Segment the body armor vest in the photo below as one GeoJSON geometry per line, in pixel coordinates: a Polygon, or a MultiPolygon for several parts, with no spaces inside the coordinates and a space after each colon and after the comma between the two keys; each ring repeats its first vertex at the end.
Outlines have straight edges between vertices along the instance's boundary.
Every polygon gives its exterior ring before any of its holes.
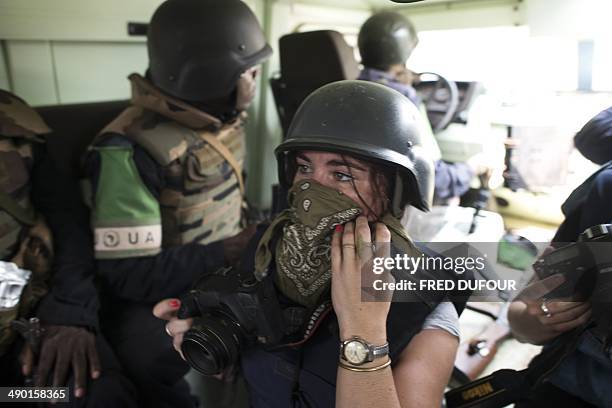
{"type": "Polygon", "coordinates": [[[102,131],[94,143],[118,134],[139,145],[163,168],[164,180],[159,198],[162,222],[162,247],[186,244],[193,242],[204,244],[224,239],[240,232],[244,192],[242,177],[242,167],[245,155],[244,113],[232,122],[224,124],[217,119],[189,105],[162,94],[143,78],[137,75],[132,75],[133,105],[127,109],[102,131]]]}

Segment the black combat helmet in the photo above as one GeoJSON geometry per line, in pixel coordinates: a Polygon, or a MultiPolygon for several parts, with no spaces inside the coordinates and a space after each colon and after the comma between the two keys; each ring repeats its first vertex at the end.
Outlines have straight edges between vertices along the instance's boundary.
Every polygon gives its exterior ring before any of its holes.
{"type": "Polygon", "coordinates": [[[400,217],[405,205],[412,205],[426,212],[429,208],[433,192],[433,163],[421,145],[421,129],[419,111],[405,96],[386,86],[366,81],[346,80],[328,84],[311,93],[301,105],[293,119],[286,138],[275,150],[279,167],[279,182],[286,187],[290,186],[295,172],[295,168],[291,153],[300,150],[318,150],[350,154],[395,170],[395,180],[391,180],[393,209],[394,216],[400,217]]]}
{"type": "Polygon", "coordinates": [[[248,6],[239,0],[167,0],[158,7],[153,16],[148,29],[149,78],[158,87],[167,94],[186,101],[198,102],[226,97],[235,90],[238,78],[247,69],[258,64],[271,55],[272,51],[265,38],[257,19],[248,6]]]}
{"type": "Polygon", "coordinates": [[[370,17],[361,27],[358,37],[358,45],[363,66],[383,70],[387,70],[391,65],[398,64],[405,64],[411,53],[418,43],[418,37],[415,29],[409,20],[400,14],[395,12],[381,12],[370,17]]]}

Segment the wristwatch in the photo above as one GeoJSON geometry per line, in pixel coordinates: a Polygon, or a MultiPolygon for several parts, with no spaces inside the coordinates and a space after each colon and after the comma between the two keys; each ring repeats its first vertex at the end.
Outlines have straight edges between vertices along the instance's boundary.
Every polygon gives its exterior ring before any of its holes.
{"type": "Polygon", "coordinates": [[[389,355],[389,346],[388,342],[379,346],[372,345],[362,338],[357,336],[354,336],[347,340],[341,341],[340,348],[340,355],[341,359],[346,361],[352,365],[358,366],[366,363],[371,362],[375,359],[389,355]]]}

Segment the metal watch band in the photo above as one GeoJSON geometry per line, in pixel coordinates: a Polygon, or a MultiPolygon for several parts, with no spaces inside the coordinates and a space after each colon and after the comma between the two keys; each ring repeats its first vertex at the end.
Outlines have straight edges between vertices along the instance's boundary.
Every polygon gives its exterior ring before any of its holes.
{"type": "Polygon", "coordinates": [[[372,354],[374,359],[378,358],[383,357],[389,354],[389,345],[387,341],[385,344],[378,346],[371,346],[372,350],[372,354]]]}

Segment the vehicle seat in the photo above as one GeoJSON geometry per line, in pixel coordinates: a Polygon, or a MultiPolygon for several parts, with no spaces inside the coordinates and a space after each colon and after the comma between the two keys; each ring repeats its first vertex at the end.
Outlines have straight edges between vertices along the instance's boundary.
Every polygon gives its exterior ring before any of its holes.
{"type": "Polygon", "coordinates": [[[125,109],[129,104],[129,100],[88,103],[46,106],[35,108],[52,130],[48,138],[48,151],[62,173],[76,178],[80,173],[80,162],[86,148],[97,134],[101,130],[125,109]]]}
{"type": "Polygon", "coordinates": [[[317,31],[293,33],[282,36],[279,41],[280,63],[280,73],[270,79],[270,83],[274,96],[284,135],[286,135],[290,123],[295,113],[302,102],[311,92],[326,84],[341,80],[358,78],[360,70],[359,65],[354,56],[353,49],[346,42],[342,34],[332,30],[321,30],[317,31]]]}

